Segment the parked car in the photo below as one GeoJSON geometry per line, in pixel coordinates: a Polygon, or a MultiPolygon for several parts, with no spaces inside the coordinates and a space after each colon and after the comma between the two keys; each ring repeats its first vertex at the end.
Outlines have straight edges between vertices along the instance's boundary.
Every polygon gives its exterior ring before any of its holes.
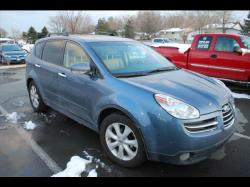
{"type": "Polygon", "coordinates": [[[166,38],[154,38],[153,40],[152,38],[152,43],[158,43],[163,44],[170,43],[174,43],[172,41],[166,38]]]}
{"type": "Polygon", "coordinates": [[[0,44],[7,43],[15,44],[13,43],[15,43],[15,40],[8,38],[0,38],[0,44]]]}
{"type": "Polygon", "coordinates": [[[178,68],[158,53],[149,47],[134,40],[110,36],[86,35],[82,36],[66,36],[48,37],[37,41],[33,50],[27,58],[26,75],[26,82],[31,104],[35,112],[46,111],[48,106],[60,112],[82,124],[92,129],[100,134],[100,141],[105,154],[113,161],[124,167],[133,167],[142,164],[146,159],[162,161],[177,164],[192,164],[208,158],[210,154],[225,144],[232,135],[235,129],[234,123],[236,118],[234,100],[229,89],[219,80],[186,70],[178,68]]]}
{"type": "Polygon", "coordinates": [[[23,49],[18,46],[20,45],[14,44],[7,44],[5,43],[0,45],[0,60],[1,64],[8,64],[8,65],[12,64],[21,63],[25,63],[25,58],[26,58],[28,54],[23,49]]]}
{"type": "Polygon", "coordinates": [[[34,46],[34,44],[24,44],[24,46],[23,44],[21,48],[27,52],[28,53],[30,53],[32,49],[34,46]]]}
{"type": "Polygon", "coordinates": [[[225,81],[241,83],[242,84],[249,85],[250,79],[250,54],[244,54],[243,51],[250,48],[250,37],[240,35],[230,34],[197,34],[194,39],[191,45],[187,49],[185,53],[180,53],[178,50],[178,46],[152,46],[153,48],[177,66],[197,72],[210,76],[214,77],[219,78],[225,81]]]}

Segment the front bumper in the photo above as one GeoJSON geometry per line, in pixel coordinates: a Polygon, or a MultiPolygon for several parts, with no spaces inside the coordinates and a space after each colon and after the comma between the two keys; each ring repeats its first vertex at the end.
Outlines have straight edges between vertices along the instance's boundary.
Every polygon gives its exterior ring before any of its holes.
{"type": "Polygon", "coordinates": [[[202,115],[199,119],[193,120],[179,120],[175,118],[169,119],[153,119],[157,122],[152,125],[154,130],[148,128],[146,133],[150,134],[150,137],[144,138],[146,143],[148,159],[155,161],[159,161],[176,164],[182,165],[186,165],[196,163],[208,158],[211,154],[224,145],[233,134],[235,130],[235,121],[237,121],[236,113],[234,107],[232,110],[234,118],[230,126],[225,126],[225,118],[223,115],[222,111],[219,111],[204,115],[202,115]],[[205,121],[209,119],[213,119],[217,121],[217,123],[215,127],[211,129],[198,132],[191,132],[186,129],[184,124],[189,123],[195,123],[199,121],[205,121]],[[184,153],[189,153],[190,155],[188,159],[184,160],[180,159],[180,156],[184,153]]]}
{"type": "Polygon", "coordinates": [[[23,63],[27,62],[24,60],[27,58],[23,57],[21,58],[9,58],[5,59],[5,63],[10,64],[14,64],[23,63]]]}
{"type": "Polygon", "coordinates": [[[177,155],[171,156],[163,154],[149,153],[148,154],[149,160],[156,161],[158,161],[172,164],[179,165],[189,165],[197,163],[202,161],[205,160],[210,157],[212,153],[213,153],[225,145],[230,138],[233,134],[232,132],[226,139],[225,139],[220,142],[209,147],[204,149],[198,150],[180,151],[177,155]],[[190,153],[190,157],[186,160],[181,160],[180,157],[183,153],[190,153]]]}

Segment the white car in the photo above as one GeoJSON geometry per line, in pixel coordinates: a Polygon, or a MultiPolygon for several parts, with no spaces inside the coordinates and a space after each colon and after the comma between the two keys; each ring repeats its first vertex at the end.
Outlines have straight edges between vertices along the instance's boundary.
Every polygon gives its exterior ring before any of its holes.
{"type": "Polygon", "coordinates": [[[23,49],[29,53],[30,53],[34,45],[35,44],[25,44],[22,46],[22,50],[23,49]]]}

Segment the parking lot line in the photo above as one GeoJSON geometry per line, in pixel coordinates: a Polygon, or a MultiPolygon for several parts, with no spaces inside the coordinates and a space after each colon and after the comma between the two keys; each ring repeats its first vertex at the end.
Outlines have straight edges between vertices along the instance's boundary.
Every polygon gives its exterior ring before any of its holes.
{"type": "MultiPolygon", "coordinates": [[[[51,171],[55,174],[61,171],[63,171],[62,170],[54,160],[38,145],[29,135],[26,131],[20,128],[19,128],[15,125],[11,124],[21,136],[28,144],[37,155],[47,166],[51,171]]],[[[9,113],[0,105],[0,112],[5,116],[9,113]]]]}
{"type": "Polygon", "coordinates": [[[250,137],[239,133],[234,133],[234,135],[235,135],[242,138],[250,140],[250,137]]]}

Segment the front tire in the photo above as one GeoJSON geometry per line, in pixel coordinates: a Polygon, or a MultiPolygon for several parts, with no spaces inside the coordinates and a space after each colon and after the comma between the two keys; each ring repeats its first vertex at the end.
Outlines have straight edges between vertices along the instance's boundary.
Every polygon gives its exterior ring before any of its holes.
{"type": "Polygon", "coordinates": [[[47,107],[43,101],[40,93],[35,83],[32,81],[31,83],[30,81],[29,88],[29,96],[31,104],[32,107],[35,112],[42,112],[46,111],[48,107],[47,107]]]}
{"type": "Polygon", "coordinates": [[[134,125],[133,121],[124,115],[117,113],[113,113],[105,118],[101,123],[100,132],[100,140],[105,154],[114,162],[124,167],[135,167],[141,165],[146,159],[145,151],[142,139],[138,129],[134,125]]]}

